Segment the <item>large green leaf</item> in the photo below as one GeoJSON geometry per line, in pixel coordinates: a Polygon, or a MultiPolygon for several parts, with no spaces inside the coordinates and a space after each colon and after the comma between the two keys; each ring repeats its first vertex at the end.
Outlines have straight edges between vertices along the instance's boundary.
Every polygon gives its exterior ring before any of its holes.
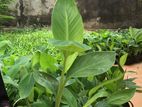
{"type": "Polygon", "coordinates": [[[50,39],[49,42],[50,43],[54,45],[56,47],[64,51],[73,52],[81,52],[91,49],[90,47],[84,44],[81,44],[77,42],[71,41],[64,41],[60,40],[50,39]]]}
{"type": "Polygon", "coordinates": [[[98,93],[96,93],[93,97],[89,99],[85,105],[82,107],[88,107],[99,98],[106,97],[109,95],[107,91],[103,89],[101,90],[99,90],[98,93]]]}
{"type": "Polygon", "coordinates": [[[25,69],[26,65],[27,67],[31,58],[26,56],[23,56],[21,57],[17,60],[16,60],[14,65],[10,67],[9,71],[8,69],[7,75],[8,75],[13,78],[18,74],[19,74],[20,71],[23,66],[25,69]]]}
{"type": "Polygon", "coordinates": [[[105,72],[114,64],[115,60],[115,52],[94,52],[92,53],[88,53],[90,54],[83,55],[77,58],[69,70],[67,76],[70,77],[84,77],[93,76],[101,74],[105,72]]]}
{"type": "Polygon", "coordinates": [[[51,85],[50,89],[52,90],[54,88],[53,92],[54,90],[54,93],[56,93],[58,85],[58,81],[59,82],[56,77],[57,76],[55,76],[52,74],[51,73],[49,74],[45,72],[39,72],[42,74],[43,78],[44,78],[51,84],[50,87],[51,85]]]}
{"type": "Polygon", "coordinates": [[[57,63],[54,57],[44,52],[37,51],[33,56],[32,59],[32,64],[33,68],[35,66],[37,66],[37,64],[40,64],[41,69],[46,70],[48,69],[49,70],[52,72],[56,71],[57,69],[56,63],[57,65],[57,63]]]}
{"type": "Polygon", "coordinates": [[[38,51],[35,53],[34,54],[32,57],[32,66],[34,66],[40,62],[39,59],[40,61],[40,52],[38,51]]]}
{"type": "Polygon", "coordinates": [[[51,81],[49,81],[42,76],[43,75],[38,72],[34,72],[34,74],[33,75],[36,82],[45,88],[48,93],[52,94],[53,92],[52,93],[53,88],[51,83],[49,82],[51,81]]]}
{"type": "Polygon", "coordinates": [[[54,64],[58,64],[57,63],[53,56],[50,55],[46,53],[40,53],[40,64],[41,68],[45,70],[48,69],[53,72],[55,72],[57,70],[57,66],[54,64]]]}
{"type": "Polygon", "coordinates": [[[124,55],[120,57],[119,64],[122,66],[124,66],[126,62],[128,55],[128,53],[125,53],[124,55]]]}
{"type": "Polygon", "coordinates": [[[98,101],[95,105],[95,107],[117,107],[109,104],[108,104],[106,100],[102,100],[104,101],[98,101]]]}
{"type": "Polygon", "coordinates": [[[6,75],[4,75],[3,78],[5,84],[10,84],[17,88],[18,86],[17,82],[13,81],[12,78],[6,75]]]}
{"type": "Polygon", "coordinates": [[[75,97],[69,90],[65,88],[64,91],[63,97],[64,97],[67,102],[69,106],[70,107],[79,107],[77,105],[77,101],[75,97]]]}
{"type": "Polygon", "coordinates": [[[34,102],[31,107],[50,107],[44,102],[46,101],[36,101],[38,102],[34,102]]]}
{"type": "Polygon", "coordinates": [[[121,105],[130,101],[130,100],[133,96],[136,90],[134,89],[126,89],[122,90],[112,94],[107,100],[109,104],[116,105],[121,105]]]}
{"type": "Polygon", "coordinates": [[[55,7],[53,10],[52,19],[52,28],[53,34],[55,39],[62,40],[67,40],[74,41],[82,43],[83,41],[83,24],[81,16],[79,13],[78,9],[77,8],[74,0],[57,0],[55,7]]]}
{"type": "Polygon", "coordinates": [[[32,73],[29,74],[22,79],[19,84],[19,91],[20,99],[22,99],[26,98],[31,94],[32,90],[34,87],[34,82],[35,84],[34,78],[32,73]]]}
{"type": "Polygon", "coordinates": [[[77,52],[73,53],[73,54],[68,56],[65,63],[65,74],[71,66],[77,57],[78,55],[78,53],[77,52]]]}

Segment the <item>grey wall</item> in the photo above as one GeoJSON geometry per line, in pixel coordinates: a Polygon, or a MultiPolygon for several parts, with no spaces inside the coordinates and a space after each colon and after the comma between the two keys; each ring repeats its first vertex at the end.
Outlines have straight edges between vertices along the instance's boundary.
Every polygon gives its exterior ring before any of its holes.
{"type": "MultiPolygon", "coordinates": [[[[81,13],[83,17],[84,23],[85,21],[85,26],[90,29],[99,28],[111,28],[126,27],[130,26],[137,27],[142,27],[142,2],[141,0],[77,0],[78,6],[81,13]]],[[[46,25],[50,25],[51,12],[53,7],[54,7],[55,1],[56,0],[17,0],[16,2],[11,4],[10,7],[12,11],[13,9],[13,16],[14,14],[17,18],[17,23],[14,23],[21,26],[24,25],[31,25],[35,24],[46,25]]]]}

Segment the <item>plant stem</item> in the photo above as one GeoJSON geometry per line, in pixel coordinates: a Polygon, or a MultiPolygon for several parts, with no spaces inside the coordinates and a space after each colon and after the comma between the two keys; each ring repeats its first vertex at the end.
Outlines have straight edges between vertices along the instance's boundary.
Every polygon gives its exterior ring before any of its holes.
{"type": "Polygon", "coordinates": [[[61,78],[59,84],[59,85],[56,97],[55,106],[56,107],[60,107],[60,105],[63,93],[66,81],[65,74],[64,76],[65,72],[65,66],[66,60],[67,56],[66,58],[66,52],[64,55],[64,69],[61,74],[61,78]]]}
{"type": "Polygon", "coordinates": [[[59,85],[56,98],[55,107],[60,107],[60,104],[63,92],[65,84],[65,78],[64,73],[62,73],[59,85]]]}
{"type": "Polygon", "coordinates": [[[28,107],[32,107],[31,106],[28,100],[27,99],[27,103],[28,107]]]}

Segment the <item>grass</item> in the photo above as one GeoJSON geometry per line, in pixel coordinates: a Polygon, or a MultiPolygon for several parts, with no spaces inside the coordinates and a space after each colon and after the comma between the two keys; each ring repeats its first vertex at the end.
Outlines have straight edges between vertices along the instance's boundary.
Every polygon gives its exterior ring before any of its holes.
{"type": "Polygon", "coordinates": [[[48,48],[52,47],[50,46],[49,46],[48,41],[49,38],[52,38],[52,32],[47,29],[48,28],[34,29],[30,28],[30,29],[28,28],[24,28],[26,29],[18,29],[13,31],[3,32],[1,30],[0,35],[0,40],[8,40],[12,43],[13,53],[15,54],[22,55],[20,56],[25,55],[32,53],[38,49],[40,46],[40,48],[46,46],[46,48],[48,45],[49,47],[48,48]]]}
{"type": "MultiPolygon", "coordinates": [[[[85,32],[84,39],[84,43],[92,47],[92,50],[99,51],[114,51],[120,56],[125,53],[129,53],[129,55],[133,55],[141,54],[142,52],[141,48],[142,46],[142,42],[137,43],[135,38],[135,34],[140,34],[139,37],[142,37],[141,35],[142,30],[140,29],[127,29],[125,30],[118,30],[114,31],[108,30],[100,30],[93,32],[85,32]],[[130,33],[133,31],[133,35],[130,33]],[[129,30],[133,30],[131,31],[129,30]]],[[[54,50],[55,50],[55,48],[48,44],[48,39],[52,38],[53,36],[52,32],[46,28],[35,28],[37,29],[31,28],[25,28],[23,29],[18,29],[6,32],[0,32],[0,40],[8,40],[11,42],[12,46],[11,45],[13,54],[16,54],[20,56],[27,55],[33,53],[38,50],[41,50],[48,49],[48,52],[57,54],[56,53],[54,50]]]]}

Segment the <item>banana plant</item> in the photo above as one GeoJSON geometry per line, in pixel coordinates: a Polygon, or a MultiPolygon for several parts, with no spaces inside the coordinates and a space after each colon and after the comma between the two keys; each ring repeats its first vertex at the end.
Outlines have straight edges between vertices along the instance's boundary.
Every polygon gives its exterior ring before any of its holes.
{"type": "MultiPolygon", "coordinates": [[[[97,99],[102,98],[107,98],[102,101],[102,102],[107,103],[107,106],[121,106],[125,103],[129,101],[134,94],[135,90],[135,87],[131,89],[124,89],[128,86],[125,83],[125,86],[122,85],[124,77],[124,71],[122,67],[120,66],[124,65],[125,60],[127,55],[123,56],[122,58],[118,67],[112,67],[115,61],[115,52],[88,52],[90,53],[85,52],[91,48],[83,43],[83,34],[84,30],[82,18],[78,10],[76,5],[75,0],[57,0],[56,4],[53,10],[52,17],[52,30],[54,37],[55,38],[49,41],[51,43],[63,53],[64,59],[62,65],[62,69],[60,73],[59,72],[60,77],[58,87],[58,89],[55,96],[55,107],[57,107],[64,106],[60,104],[63,103],[63,99],[66,99],[67,103],[67,106],[72,107],[79,107],[78,100],[73,93],[70,88],[66,87],[67,82],[71,80],[72,79],[89,78],[93,77],[95,78],[98,76],[103,75],[103,77],[105,73],[111,73],[111,77],[107,76],[103,78],[109,78],[106,80],[102,81],[97,85],[93,88],[89,90],[88,97],[86,101],[80,106],[87,107],[91,107],[94,105],[100,107],[100,106],[97,102],[96,104],[97,99]],[[105,90],[110,88],[113,94],[111,94],[105,90]],[[121,97],[125,100],[123,100],[119,101],[121,97]],[[122,87],[119,90],[118,86],[122,87]],[[102,87],[106,87],[103,90],[102,87]],[[122,61],[123,58],[124,61],[122,61]],[[116,90],[113,89],[115,88],[116,90]]],[[[81,84],[83,84],[82,81],[81,84]]]]}
{"type": "MultiPolygon", "coordinates": [[[[82,18],[78,10],[76,5],[75,0],[57,0],[56,4],[53,10],[52,17],[52,30],[54,37],[55,38],[49,41],[51,43],[62,52],[64,57],[63,64],[62,63],[63,68],[60,74],[59,73],[60,77],[58,88],[58,90],[56,94],[55,107],[60,107],[63,96],[66,91],[69,95],[70,94],[72,93],[67,91],[69,91],[65,86],[67,82],[71,79],[76,78],[83,78],[92,76],[96,76],[104,73],[111,68],[111,67],[114,63],[115,59],[115,52],[95,52],[87,53],[85,52],[91,48],[83,43],[83,34],[84,30],[82,18]]],[[[69,107],[78,107],[76,99],[75,99],[74,103],[69,103],[69,107]]],[[[70,102],[69,99],[66,101],[70,102]]]]}

